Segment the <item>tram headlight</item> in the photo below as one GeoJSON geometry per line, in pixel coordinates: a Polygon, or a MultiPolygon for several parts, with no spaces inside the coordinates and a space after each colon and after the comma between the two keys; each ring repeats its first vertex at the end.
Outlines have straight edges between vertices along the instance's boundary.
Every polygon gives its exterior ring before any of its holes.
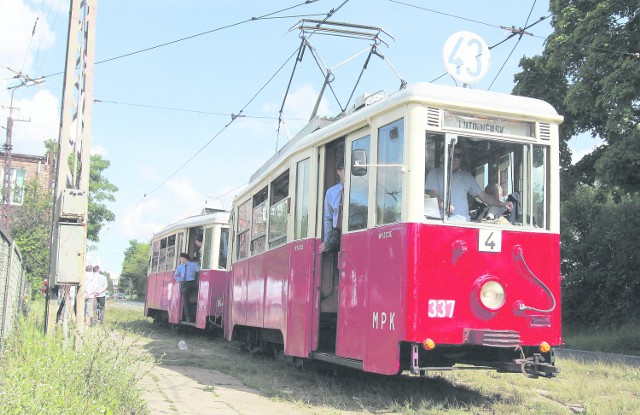
{"type": "Polygon", "coordinates": [[[503,286],[499,283],[495,281],[489,281],[482,285],[479,294],[480,300],[483,306],[491,310],[496,310],[503,306],[505,302],[505,292],[503,286]]]}

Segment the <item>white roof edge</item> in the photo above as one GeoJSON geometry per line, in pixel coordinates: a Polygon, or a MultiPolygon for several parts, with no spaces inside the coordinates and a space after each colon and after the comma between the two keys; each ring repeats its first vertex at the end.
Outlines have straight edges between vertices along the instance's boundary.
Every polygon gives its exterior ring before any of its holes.
{"type": "Polygon", "coordinates": [[[539,99],[528,97],[496,92],[441,85],[425,82],[412,84],[404,89],[391,94],[384,98],[360,110],[351,113],[322,128],[315,130],[295,143],[289,148],[283,147],[278,154],[271,157],[251,176],[248,185],[234,197],[234,204],[237,197],[251,190],[250,184],[260,182],[270,171],[266,165],[277,165],[299,149],[308,146],[321,137],[331,135],[334,131],[342,129],[346,123],[359,123],[376,113],[381,105],[391,105],[409,101],[420,101],[437,106],[453,108],[460,107],[464,105],[473,106],[478,110],[490,113],[505,113],[506,117],[518,115],[537,118],[544,121],[561,123],[564,118],[548,103],[539,99]]]}
{"type": "Polygon", "coordinates": [[[178,229],[195,227],[198,226],[203,226],[209,224],[218,224],[225,225],[229,223],[230,212],[218,212],[187,217],[167,226],[161,230],[153,234],[151,239],[153,240],[167,236],[171,234],[178,229]]]}

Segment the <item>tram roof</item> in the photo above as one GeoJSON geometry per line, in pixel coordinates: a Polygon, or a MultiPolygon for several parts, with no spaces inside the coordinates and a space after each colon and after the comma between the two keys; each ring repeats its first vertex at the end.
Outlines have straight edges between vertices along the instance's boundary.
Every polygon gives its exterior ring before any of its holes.
{"type": "Polygon", "coordinates": [[[416,83],[396,92],[362,108],[334,118],[315,118],[264,164],[250,177],[250,184],[262,178],[271,168],[299,150],[330,137],[337,132],[344,130],[350,125],[357,125],[378,112],[383,108],[390,108],[410,101],[423,103],[431,106],[473,112],[493,113],[499,116],[532,118],[538,121],[560,123],[564,120],[548,102],[533,98],[502,93],[458,87],[447,86],[430,83],[416,83]]]}
{"type": "Polygon", "coordinates": [[[214,211],[216,212],[202,214],[185,218],[180,220],[179,221],[169,225],[161,230],[155,233],[152,238],[154,240],[170,235],[176,231],[176,230],[208,225],[209,224],[216,224],[225,225],[229,223],[230,212],[226,211],[214,211]]]}

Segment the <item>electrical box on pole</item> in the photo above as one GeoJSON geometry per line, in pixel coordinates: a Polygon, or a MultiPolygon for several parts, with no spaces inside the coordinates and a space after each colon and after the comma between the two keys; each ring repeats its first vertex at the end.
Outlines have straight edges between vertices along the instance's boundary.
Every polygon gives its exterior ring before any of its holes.
{"type": "Polygon", "coordinates": [[[59,220],[57,224],[57,236],[55,241],[57,254],[54,281],[55,285],[70,284],[76,285],[81,283],[80,277],[84,274],[84,263],[86,248],[86,218],[88,207],[88,196],[86,192],[81,191],[74,189],[63,189],[59,203],[60,209],[60,213],[59,220]]]}

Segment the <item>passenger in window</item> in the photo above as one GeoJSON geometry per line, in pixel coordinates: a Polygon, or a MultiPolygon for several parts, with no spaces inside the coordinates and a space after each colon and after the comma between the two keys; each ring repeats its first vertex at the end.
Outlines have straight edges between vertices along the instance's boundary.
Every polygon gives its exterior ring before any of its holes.
{"type": "Polygon", "coordinates": [[[180,285],[180,290],[182,299],[184,318],[187,322],[193,321],[191,318],[189,308],[189,297],[193,291],[197,291],[198,287],[197,286],[196,275],[200,270],[200,266],[196,263],[191,261],[191,260],[187,253],[180,253],[180,264],[177,268],[174,274],[174,278],[180,285]]]}
{"type": "MultiPolygon", "coordinates": [[[[474,197],[478,197],[481,201],[490,206],[503,207],[510,210],[514,207],[511,202],[503,202],[493,195],[485,192],[478,184],[473,176],[468,172],[461,169],[462,162],[464,157],[464,149],[460,146],[455,146],[451,167],[450,216],[450,220],[465,221],[470,221],[467,195],[469,194],[474,197]]],[[[442,155],[440,161],[440,166],[429,171],[425,183],[425,193],[432,197],[437,197],[439,207],[443,212],[444,208],[445,183],[444,182],[444,155],[442,155]]]]}
{"type": "Polygon", "coordinates": [[[485,187],[485,193],[486,193],[494,197],[499,200],[502,200],[504,195],[502,187],[498,184],[496,183],[492,183],[494,184],[490,184],[485,187]]]}
{"type": "MultiPolygon", "coordinates": [[[[502,217],[508,209],[506,207],[488,206],[482,213],[481,218],[492,220],[498,219],[502,217]]],[[[504,195],[502,187],[498,183],[493,183],[485,186],[485,193],[496,198],[497,200],[502,201],[504,200],[504,195]]],[[[506,221],[508,219],[501,218],[506,221]]]]}
{"type": "Polygon", "coordinates": [[[321,252],[331,252],[339,250],[340,232],[340,219],[343,195],[343,187],[345,178],[344,165],[341,161],[337,166],[337,173],[340,179],[338,183],[328,189],[325,195],[324,202],[323,225],[323,241],[319,248],[321,252]]]}

